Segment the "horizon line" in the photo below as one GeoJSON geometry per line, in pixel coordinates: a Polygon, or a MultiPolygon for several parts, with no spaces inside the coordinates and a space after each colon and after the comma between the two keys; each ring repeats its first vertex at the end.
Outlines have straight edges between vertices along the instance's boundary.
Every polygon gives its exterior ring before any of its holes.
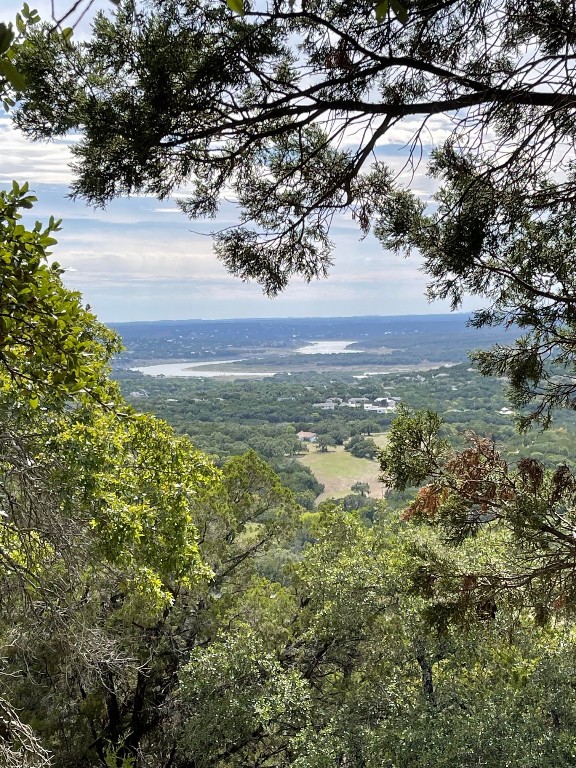
{"type": "Polygon", "coordinates": [[[143,323],[159,324],[166,323],[209,322],[267,321],[290,320],[332,320],[345,319],[349,320],[358,319],[386,319],[415,318],[446,318],[471,316],[473,312],[447,312],[442,313],[411,313],[387,315],[370,314],[366,315],[333,315],[261,316],[208,318],[184,318],[176,319],[166,318],[158,320],[151,320],[145,319],[120,321],[112,320],[100,321],[108,325],[125,325],[143,323]]]}

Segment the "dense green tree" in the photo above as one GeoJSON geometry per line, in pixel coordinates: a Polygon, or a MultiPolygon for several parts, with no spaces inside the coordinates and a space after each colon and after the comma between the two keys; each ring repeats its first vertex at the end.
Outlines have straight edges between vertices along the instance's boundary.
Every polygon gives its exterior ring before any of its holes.
{"type": "Polygon", "coordinates": [[[378,453],[379,449],[374,440],[359,435],[351,438],[345,443],[345,449],[358,458],[374,459],[378,453]]]}
{"type": "Polygon", "coordinates": [[[364,497],[365,496],[370,493],[370,487],[368,483],[362,482],[355,482],[351,488],[353,493],[357,493],[364,497]]]}
{"type": "MultiPolygon", "coordinates": [[[[574,406],[573,368],[575,342],[573,308],[576,286],[573,279],[573,232],[574,210],[572,166],[567,167],[567,180],[542,173],[535,176],[531,185],[523,174],[518,178],[500,178],[489,164],[480,165],[449,147],[436,153],[432,170],[442,183],[434,213],[426,214],[414,197],[412,211],[402,220],[382,226],[383,242],[393,248],[416,249],[425,256],[425,268],[432,279],[429,290],[431,298],[449,298],[454,308],[458,307],[465,293],[480,294],[488,300],[487,308],[475,313],[471,321],[474,326],[505,324],[519,327],[524,333],[513,346],[501,345],[472,355],[482,373],[507,377],[512,403],[519,409],[532,404],[532,411],[524,411],[518,421],[524,429],[534,421],[549,426],[554,408],[574,406]],[[527,189],[517,187],[527,181],[527,189]]],[[[539,120],[534,116],[534,131],[538,132],[539,120]]]]}
{"type": "MultiPolygon", "coordinates": [[[[422,540],[406,531],[401,541],[393,526],[364,527],[357,518],[334,508],[314,517],[315,543],[292,568],[292,579],[283,585],[260,580],[222,610],[225,632],[213,643],[196,647],[181,674],[180,699],[184,714],[173,764],[177,766],[236,766],[271,763],[282,768],[295,765],[310,768],[342,764],[370,768],[405,766],[431,768],[445,757],[445,764],[501,766],[503,761],[513,766],[570,765],[573,747],[574,697],[569,684],[573,639],[565,627],[539,629],[515,610],[462,629],[433,629],[422,617],[431,602],[414,591],[422,540]],[[566,695],[558,699],[554,692],[561,689],[566,695]]],[[[427,545],[453,562],[473,556],[446,552],[432,537],[427,545]]],[[[489,543],[478,544],[476,556],[482,557],[489,543]]]]}
{"type": "MultiPolygon", "coordinates": [[[[449,585],[444,609],[465,612],[475,605],[471,595],[478,595],[489,605],[509,594],[530,607],[539,621],[546,623],[551,615],[565,609],[572,613],[576,586],[574,525],[576,513],[576,481],[572,471],[565,463],[549,469],[535,457],[522,457],[512,464],[505,460],[492,439],[468,433],[468,446],[456,451],[440,434],[441,420],[430,413],[415,413],[405,409],[393,425],[387,445],[380,457],[385,482],[398,489],[423,484],[413,501],[405,507],[404,518],[422,520],[441,530],[446,540],[458,544],[482,535],[492,539],[500,563],[477,563],[463,571],[445,570],[444,575],[449,585]]],[[[440,578],[441,565],[433,559],[424,569],[433,582],[440,578]]]]}
{"type": "Polygon", "coordinates": [[[329,447],[333,447],[335,445],[331,438],[329,434],[320,434],[317,439],[316,444],[319,451],[324,453],[328,451],[329,447]]]}
{"type": "Polygon", "coordinates": [[[3,612],[0,630],[3,658],[1,697],[17,703],[20,717],[34,728],[35,737],[50,748],[56,766],[87,765],[145,765],[151,760],[166,764],[176,743],[181,710],[173,704],[180,668],[188,662],[193,648],[213,642],[256,576],[254,561],[270,547],[290,535],[299,510],[290,492],[255,454],[233,458],[219,472],[183,438],[176,438],[165,424],[151,417],[103,410],[97,403],[66,410],[31,409],[26,403],[14,411],[12,396],[4,395],[2,418],[3,459],[1,481],[3,514],[0,523],[3,556],[0,565],[3,612]]]}
{"type": "Polygon", "coordinates": [[[175,594],[207,583],[212,573],[199,554],[193,511],[195,501],[218,477],[211,465],[182,438],[175,438],[168,427],[148,416],[119,415],[94,403],[72,409],[32,409],[14,384],[4,387],[1,405],[1,437],[2,443],[0,536],[2,544],[0,575],[3,610],[0,632],[3,660],[1,695],[13,704],[62,765],[87,762],[89,753],[103,758],[107,748],[122,738],[121,723],[131,721],[134,739],[141,738],[153,713],[140,675],[147,679],[145,664],[149,651],[144,640],[173,604],[175,594]],[[118,683],[126,693],[123,701],[116,702],[112,687],[118,683]],[[137,623],[141,637],[132,630],[137,623]]]}
{"type": "MultiPolygon", "coordinates": [[[[60,223],[51,218],[46,226],[37,221],[30,230],[21,222],[22,212],[31,209],[36,198],[29,193],[28,185],[14,182],[10,190],[0,191],[0,443],[3,451],[0,466],[1,520],[0,588],[3,610],[0,632],[2,655],[2,684],[0,688],[0,762],[8,768],[52,766],[50,747],[24,709],[28,691],[22,699],[11,684],[27,669],[22,650],[40,644],[53,632],[53,654],[72,644],[66,636],[72,627],[89,631],[97,645],[99,627],[76,621],[79,593],[87,603],[91,587],[77,579],[95,560],[95,539],[82,504],[70,514],[66,489],[71,493],[69,467],[64,468],[52,446],[65,409],[72,420],[90,404],[111,410],[119,401],[117,389],[109,379],[109,358],[120,346],[117,336],[103,327],[82,304],[80,295],[64,289],[59,264],[47,261],[60,223]]],[[[25,4],[22,13],[17,15],[15,26],[0,23],[0,90],[4,109],[9,109],[26,83],[12,61],[17,51],[27,45],[27,28],[38,21],[38,15],[25,4]]],[[[138,586],[144,596],[155,574],[152,569],[138,586]]],[[[72,634],[80,654],[84,653],[78,633],[72,634]]],[[[190,554],[194,554],[195,541],[192,536],[190,554]]],[[[97,652],[90,661],[98,666],[97,652]]],[[[47,709],[43,718],[51,719],[47,709]]]]}
{"type": "Polygon", "coordinates": [[[107,377],[108,368],[104,365],[112,353],[120,349],[118,337],[96,321],[96,317],[83,306],[80,294],[66,290],[61,281],[62,270],[57,262],[49,263],[50,249],[57,242],[53,236],[61,223],[51,219],[45,227],[40,221],[29,230],[21,222],[22,212],[32,208],[37,198],[29,193],[28,185],[14,182],[10,191],[0,191],[0,255],[2,266],[0,277],[0,363],[23,391],[27,391],[32,405],[37,406],[41,400],[84,395],[90,395],[103,401],[114,398],[107,377]]]}

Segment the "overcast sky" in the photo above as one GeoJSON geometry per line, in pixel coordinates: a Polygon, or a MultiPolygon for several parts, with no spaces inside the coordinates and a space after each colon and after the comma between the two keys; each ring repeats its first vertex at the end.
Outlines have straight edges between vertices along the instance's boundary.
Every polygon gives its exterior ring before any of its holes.
{"type": "MultiPolygon", "coordinates": [[[[103,322],[195,318],[387,315],[448,312],[446,303],[429,304],[424,296],[426,281],[416,257],[406,260],[384,251],[371,236],[361,241],[356,223],[342,217],[330,233],[335,244],[334,265],[327,280],[308,283],[297,279],[279,298],[266,299],[257,283],[244,283],[228,275],[212,252],[211,238],[206,233],[218,226],[233,223],[238,215],[233,205],[225,204],[217,221],[191,222],[180,213],[173,201],[159,202],[153,198],[139,197],[114,201],[104,212],[67,199],[70,155],[67,141],[45,144],[28,142],[12,125],[9,117],[0,115],[0,184],[28,180],[39,200],[33,215],[41,220],[53,215],[64,220],[52,257],[67,269],[65,283],[81,293],[103,322]]],[[[377,150],[379,157],[394,166],[401,166],[406,158],[402,145],[410,134],[408,125],[377,150]]],[[[4,0],[0,20],[11,20],[22,3],[4,0]]],[[[28,1],[31,7],[36,7],[43,19],[51,18],[51,0],[28,1]]],[[[411,183],[425,195],[431,189],[422,172],[411,183]]],[[[431,126],[430,137],[441,138],[444,130],[440,117],[431,126]]],[[[69,6],[64,0],[54,0],[59,14],[69,6]]],[[[107,6],[106,0],[96,0],[100,8],[107,6]]],[[[462,309],[469,310],[476,306],[470,303],[462,309]]]]}

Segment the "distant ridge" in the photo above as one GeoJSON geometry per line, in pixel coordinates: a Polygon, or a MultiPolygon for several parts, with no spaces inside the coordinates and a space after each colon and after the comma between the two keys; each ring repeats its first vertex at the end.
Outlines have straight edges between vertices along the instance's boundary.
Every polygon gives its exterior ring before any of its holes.
{"type": "Polygon", "coordinates": [[[303,316],[293,317],[289,316],[267,317],[233,318],[206,319],[200,318],[190,318],[177,320],[171,319],[156,320],[114,321],[106,323],[109,327],[115,328],[145,324],[152,325],[171,325],[195,323],[209,324],[213,323],[264,322],[296,322],[300,321],[309,322],[351,321],[358,320],[362,321],[383,320],[390,322],[400,322],[407,319],[417,320],[422,319],[432,323],[439,320],[470,318],[473,313],[458,313],[414,314],[398,315],[372,315],[332,316],[303,316]]]}

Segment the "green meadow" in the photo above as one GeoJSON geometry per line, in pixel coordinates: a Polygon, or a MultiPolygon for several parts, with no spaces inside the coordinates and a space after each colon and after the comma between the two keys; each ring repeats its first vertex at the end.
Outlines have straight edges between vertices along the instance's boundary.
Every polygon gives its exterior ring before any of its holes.
{"type": "MultiPolygon", "coordinates": [[[[326,452],[321,452],[314,446],[310,444],[308,453],[298,457],[300,461],[311,469],[318,481],[324,485],[325,490],[317,499],[317,504],[328,498],[341,498],[351,493],[351,486],[357,482],[367,482],[370,487],[370,496],[374,498],[383,498],[384,486],[378,479],[380,471],[379,463],[376,461],[354,457],[341,446],[330,449],[326,452]]],[[[376,438],[377,445],[383,445],[376,438]]]]}

